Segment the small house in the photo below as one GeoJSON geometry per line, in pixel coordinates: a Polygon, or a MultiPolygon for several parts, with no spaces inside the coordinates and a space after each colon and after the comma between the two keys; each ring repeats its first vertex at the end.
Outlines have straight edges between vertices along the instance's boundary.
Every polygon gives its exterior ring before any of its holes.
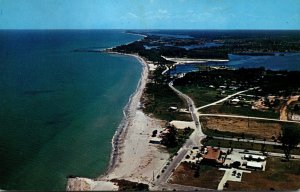
{"type": "Polygon", "coordinates": [[[264,156],[249,154],[245,154],[244,157],[244,159],[248,160],[261,161],[265,161],[266,159],[266,157],[264,156]]]}
{"type": "Polygon", "coordinates": [[[220,161],[221,154],[221,150],[218,148],[216,148],[209,146],[205,148],[204,149],[203,160],[201,160],[211,164],[219,164],[221,163],[222,165],[223,161],[221,159],[220,161]]]}
{"type": "Polygon", "coordinates": [[[162,140],[162,138],[154,137],[150,139],[149,143],[156,144],[160,144],[162,140]]]}
{"type": "Polygon", "coordinates": [[[178,109],[178,108],[174,106],[170,106],[172,107],[169,107],[169,111],[177,111],[178,109]]]}
{"type": "Polygon", "coordinates": [[[231,100],[230,103],[234,105],[238,104],[240,101],[238,98],[235,98],[231,100]]]}

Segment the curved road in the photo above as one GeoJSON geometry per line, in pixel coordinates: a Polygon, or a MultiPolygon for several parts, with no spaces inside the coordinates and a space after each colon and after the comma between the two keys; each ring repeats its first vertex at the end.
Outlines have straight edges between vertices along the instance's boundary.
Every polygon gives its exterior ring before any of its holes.
{"type": "Polygon", "coordinates": [[[190,137],[180,149],[177,153],[177,155],[173,157],[173,159],[164,171],[164,173],[159,172],[156,176],[156,179],[159,174],[159,178],[154,181],[153,184],[157,187],[162,187],[168,185],[167,182],[170,177],[175,169],[185,157],[189,150],[194,146],[199,146],[201,142],[202,139],[206,137],[206,136],[202,131],[201,126],[197,112],[194,102],[190,97],[173,87],[173,83],[172,80],[169,84],[169,87],[174,91],[182,98],[186,101],[189,107],[189,110],[191,114],[192,118],[195,123],[196,127],[195,131],[190,135],[190,137]]]}
{"type": "Polygon", "coordinates": [[[223,102],[236,95],[238,95],[254,89],[257,89],[255,88],[251,88],[249,89],[237,92],[233,94],[229,95],[226,97],[222,99],[212,103],[202,106],[197,108],[197,112],[200,108],[201,109],[214,105],[215,105],[219,103],[223,102]]]}
{"type": "MultiPolygon", "coordinates": [[[[153,189],[163,189],[161,188],[169,189],[173,188],[182,189],[183,186],[166,183],[171,176],[173,172],[180,163],[185,157],[188,152],[193,146],[197,146],[201,145],[201,140],[207,136],[202,132],[201,124],[200,123],[199,116],[208,116],[231,117],[242,118],[259,119],[273,121],[281,121],[283,120],[265,118],[255,117],[242,116],[234,115],[210,114],[199,114],[198,110],[203,108],[218,104],[236,95],[247,92],[256,88],[251,88],[247,90],[240,91],[215,102],[196,108],[194,101],[190,97],[176,89],[173,85],[173,80],[167,85],[182,98],[187,101],[192,118],[195,123],[196,127],[194,132],[190,136],[188,140],[186,140],[185,144],[181,147],[176,156],[174,156],[172,160],[168,166],[166,164],[166,168],[163,173],[161,172],[157,173],[153,182],[153,189]]],[[[287,122],[296,122],[294,121],[284,121],[287,122]]],[[[195,188],[189,188],[190,190],[195,188]]],[[[183,187],[188,187],[187,185],[183,187]]]]}

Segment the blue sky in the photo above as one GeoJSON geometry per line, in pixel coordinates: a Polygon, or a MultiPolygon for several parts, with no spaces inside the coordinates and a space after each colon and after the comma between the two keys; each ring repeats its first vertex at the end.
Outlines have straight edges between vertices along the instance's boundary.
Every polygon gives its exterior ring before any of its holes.
{"type": "Polygon", "coordinates": [[[0,29],[300,29],[300,0],[0,0],[0,29]]]}

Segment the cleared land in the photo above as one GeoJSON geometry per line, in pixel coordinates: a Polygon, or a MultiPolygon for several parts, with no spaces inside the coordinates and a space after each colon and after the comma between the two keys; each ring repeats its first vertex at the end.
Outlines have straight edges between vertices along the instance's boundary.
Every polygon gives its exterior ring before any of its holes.
{"type": "Polygon", "coordinates": [[[190,164],[186,162],[182,162],[177,168],[173,174],[173,175],[170,181],[171,183],[184,185],[193,186],[211,189],[217,189],[218,185],[224,174],[224,171],[222,171],[218,170],[218,168],[207,165],[200,165],[199,176],[195,178],[195,170],[191,168],[191,164],[190,164]]]}
{"type": "MultiPolygon", "coordinates": [[[[202,144],[204,144],[208,146],[218,146],[228,148],[238,148],[243,149],[260,151],[263,149],[267,152],[272,152],[281,153],[283,154],[284,152],[281,147],[281,145],[273,145],[263,144],[253,143],[250,139],[249,142],[233,141],[218,139],[209,139],[202,144]],[[264,148],[261,147],[265,146],[264,147],[264,148]]],[[[300,155],[300,150],[299,148],[291,150],[291,154],[293,154],[300,155]]]]}
{"type": "Polygon", "coordinates": [[[199,110],[199,112],[203,113],[212,114],[212,113],[219,114],[226,114],[239,115],[257,117],[271,118],[278,119],[279,117],[279,113],[275,111],[269,110],[264,111],[260,111],[255,109],[251,109],[251,106],[238,106],[221,103],[220,105],[216,105],[205,108],[199,110]]]}
{"type": "Polygon", "coordinates": [[[277,122],[273,122],[261,120],[245,119],[241,118],[219,117],[200,117],[200,121],[202,122],[203,130],[207,135],[216,136],[235,136],[251,138],[255,137],[256,139],[260,139],[273,140],[272,137],[278,138],[282,132],[281,129],[281,124],[277,122]]]}
{"type": "Polygon", "coordinates": [[[255,171],[251,173],[244,173],[242,178],[242,182],[236,182],[228,181],[229,186],[227,190],[233,191],[235,190],[239,191],[248,190],[246,191],[252,190],[256,191],[261,190],[296,190],[300,188],[300,160],[294,160],[287,162],[282,162],[280,158],[268,158],[266,166],[266,172],[259,171],[255,171]]]}

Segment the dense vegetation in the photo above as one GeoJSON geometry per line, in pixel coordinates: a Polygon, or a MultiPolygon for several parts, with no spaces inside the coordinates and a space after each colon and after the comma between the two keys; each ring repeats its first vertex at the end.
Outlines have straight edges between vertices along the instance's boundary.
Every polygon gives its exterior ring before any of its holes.
{"type": "Polygon", "coordinates": [[[281,143],[282,141],[282,146],[286,159],[289,160],[291,152],[293,149],[297,148],[297,146],[300,142],[300,127],[298,124],[294,124],[288,123],[284,125],[282,129],[283,129],[282,137],[280,139],[281,143]]]}
{"type": "Polygon", "coordinates": [[[144,91],[142,100],[143,106],[143,110],[145,113],[153,115],[158,118],[164,120],[170,121],[175,119],[180,120],[191,120],[190,114],[169,110],[171,106],[179,108],[177,109],[183,108],[187,108],[187,104],[172,90],[167,84],[169,79],[165,76],[160,73],[165,69],[162,67],[158,67],[155,71],[151,73],[149,78],[152,79],[146,85],[145,91],[144,91]]]}
{"type": "Polygon", "coordinates": [[[256,95],[261,95],[274,94],[280,96],[287,96],[292,94],[298,90],[300,81],[299,79],[300,75],[300,71],[294,71],[290,72],[284,71],[275,71],[265,70],[264,68],[260,68],[246,69],[242,68],[237,70],[209,70],[205,71],[193,72],[186,74],[183,78],[177,79],[173,82],[175,86],[194,86],[207,87],[211,85],[217,88],[224,85],[226,90],[231,86],[235,86],[239,90],[243,90],[252,87],[260,87],[256,95]]]}
{"type": "Polygon", "coordinates": [[[189,137],[193,131],[190,127],[186,127],[185,129],[176,129],[175,127],[169,126],[168,128],[169,132],[166,134],[165,135],[162,140],[161,143],[166,146],[168,151],[172,154],[176,153],[181,147],[189,137]]]}
{"type": "Polygon", "coordinates": [[[110,181],[117,183],[119,187],[118,191],[149,191],[149,185],[143,183],[139,183],[126,180],[122,179],[121,180],[117,179],[113,179],[110,181]]]}
{"type": "Polygon", "coordinates": [[[130,31],[133,33],[137,33],[147,35],[143,40],[134,42],[127,45],[119,46],[113,49],[115,51],[127,53],[136,53],[152,61],[162,64],[168,64],[172,63],[161,57],[161,55],[169,57],[183,57],[209,59],[228,59],[228,54],[232,53],[237,54],[244,54],[261,55],[272,54],[275,52],[295,52],[300,51],[300,40],[299,31],[234,31],[187,31],[173,30],[171,31],[163,31],[167,34],[163,35],[159,32],[135,31],[130,31]],[[187,46],[189,45],[199,45],[194,48],[188,50],[179,46],[187,46]],[[208,43],[217,43],[217,46],[204,46],[208,43]],[[147,49],[143,46],[155,46],[155,48],[147,49]]]}

